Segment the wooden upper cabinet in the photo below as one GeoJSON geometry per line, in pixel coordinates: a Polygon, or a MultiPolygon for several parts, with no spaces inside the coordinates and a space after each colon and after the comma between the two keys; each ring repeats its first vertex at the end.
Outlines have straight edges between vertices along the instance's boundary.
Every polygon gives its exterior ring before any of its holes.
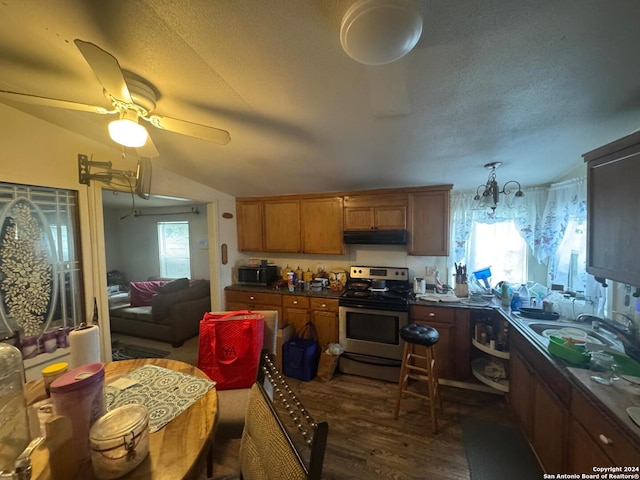
{"type": "Polygon", "coordinates": [[[343,201],[341,197],[329,197],[327,198],[301,199],[300,206],[302,249],[303,253],[318,254],[344,254],[343,233],[343,201]]]}
{"type": "Polygon", "coordinates": [[[346,196],[344,202],[344,230],[368,230],[373,229],[396,230],[402,230],[407,228],[407,198],[406,194],[392,194],[368,195],[358,195],[346,196]]]}
{"type": "Polygon", "coordinates": [[[238,245],[238,251],[260,252],[263,251],[263,203],[260,201],[237,201],[236,206],[238,245]]]}
{"type": "Polygon", "coordinates": [[[410,233],[408,251],[409,255],[432,256],[449,256],[449,248],[450,189],[408,193],[408,229],[410,233]]]}
{"type": "Polygon", "coordinates": [[[637,211],[640,200],[640,190],[637,185],[640,174],[640,132],[636,132],[584,155],[587,167],[587,272],[593,275],[632,285],[640,285],[640,257],[637,253],[637,233],[640,229],[640,216],[637,211]]]}
{"type": "Polygon", "coordinates": [[[300,219],[300,200],[283,199],[281,200],[264,200],[264,252],[276,252],[297,253],[301,252],[300,219]]]}

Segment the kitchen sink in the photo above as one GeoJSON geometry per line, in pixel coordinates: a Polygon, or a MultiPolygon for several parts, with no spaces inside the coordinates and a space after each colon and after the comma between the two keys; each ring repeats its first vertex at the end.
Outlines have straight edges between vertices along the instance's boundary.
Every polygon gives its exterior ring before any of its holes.
{"type": "Polygon", "coordinates": [[[548,339],[550,335],[562,338],[571,338],[578,342],[582,341],[595,344],[600,344],[604,346],[613,348],[617,350],[624,351],[622,344],[611,334],[594,330],[588,326],[574,323],[562,322],[543,322],[534,321],[526,323],[526,327],[538,335],[543,340],[547,340],[543,343],[548,343],[548,339]]]}

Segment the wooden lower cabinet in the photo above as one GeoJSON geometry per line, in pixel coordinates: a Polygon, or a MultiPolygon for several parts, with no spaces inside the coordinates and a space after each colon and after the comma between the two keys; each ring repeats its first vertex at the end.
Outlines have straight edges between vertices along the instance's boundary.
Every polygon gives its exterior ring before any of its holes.
{"type": "Polygon", "coordinates": [[[567,409],[546,386],[543,382],[534,375],[533,419],[531,442],[538,457],[542,464],[545,471],[550,473],[565,471],[564,461],[566,456],[565,450],[567,434],[567,427],[569,414],[567,409]]]}
{"type": "Polygon", "coordinates": [[[278,312],[279,324],[282,324],[283,313],[282,304],[282,296],[278,294],[258,293],[243,291],[237,291],[227,290],[225,293],[225,308],[227,311],[246,310],[274,310],[278,312]]]}
{"type": "Polygon", "coordinates": [[[426,325],[435,328],[439,334],[439,339],[434,348],[437,364],[439,378],[444,379],[464,381],[468,379],[470,370],[469,335],[469,314],[467,309],[413,305],[410,310],[410,321],[426,325]]]}
{"type": "MultiPolygon", "coordinates": [[[[541,373],[546,371],[543,362],[550,363],[517,332],[510,329],[510,350],[509,400],[521,423],[525,434],[532,446],[545,472],[552,473],[566,472],[566,466],[569,413],[568,404],[555,394],[555,388],[563,380],[553,377],[553,389],[541,373]]],[[[558,391],[565,392],[569,387],[566,378],[558,391]]]]}
{"type": "Polygon", "coordinates": [[[316,329],[320,345],[323,346],[329,343],[338,343],[338,300],[325,298],[313,297],[283,295],[283,317],[286,322],[292,324],[297,332],[301,330],[308,321],[312,322],[316,329]]]}
{"type": "Polygon", "coordinates": [[[568,457],[568,472],[575,473],[593,474],[593,466],[613,466],[615,465],[609,457],[604,453],[600,447],[588,434],[578,421],[572,418],[570,428],[570,439],[568,457]]]}
{"type": "Polygon", "coordinates": [[[515,351],[510,351],[509,400],[512,407],[516,413],[519,419],[525,434],[529,439],[532,436],[533,410],[532,406],[534,387],[532,372],[520,355],[515,351]]]}
{"type": "Polygon", "coordinates": [[[509,401],[520,420],[522,427],[546,473],[595,474],[593,467],[620,466],[637,466],[639,458],[637,441],[633,440],[611,420],[610,413],[605,413],[598,401],[590,398],[560,373],[558,369],[526,340],[520,333],[512,329],[510,333],[511,354],[510,359],[510,380],[509,401]]]}

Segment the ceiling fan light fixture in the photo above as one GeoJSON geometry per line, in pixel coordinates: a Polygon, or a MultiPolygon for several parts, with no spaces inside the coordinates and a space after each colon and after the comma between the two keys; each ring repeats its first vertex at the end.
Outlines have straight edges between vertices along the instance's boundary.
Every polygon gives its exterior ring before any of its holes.
{"type": "Polygon", "coordinates": [[[110,122],[108,126],[109,133],[112,140],[121,145],[134,148],[141,147],[146,143],[148,135],[147,131],[142,125],[138,124],[138,113],[130,109],[121,113],[120,119],[110,122]]]}
{"type": "Polygon", "coordinates": [[[413,2],[408,0],[359,0],[349,8],[343,18],[340,33],[340,40],[344,51],[352,58],[358,62],[368,65],[382,65],[400,59],[412,50],[420,38],[423,24],[421,16],[413,2]]]}

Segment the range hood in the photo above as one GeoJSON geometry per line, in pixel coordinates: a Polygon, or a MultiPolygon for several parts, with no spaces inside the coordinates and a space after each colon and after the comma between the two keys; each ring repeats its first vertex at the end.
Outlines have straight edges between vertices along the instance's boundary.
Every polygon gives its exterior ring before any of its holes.
{"type": "Polygon", "coordinates": [[[408,230],[366,230],[364,231],[343,231],[343,239],[345,244],[368,244],[391,245],[406,245],[408,242],[408,230]]]}

